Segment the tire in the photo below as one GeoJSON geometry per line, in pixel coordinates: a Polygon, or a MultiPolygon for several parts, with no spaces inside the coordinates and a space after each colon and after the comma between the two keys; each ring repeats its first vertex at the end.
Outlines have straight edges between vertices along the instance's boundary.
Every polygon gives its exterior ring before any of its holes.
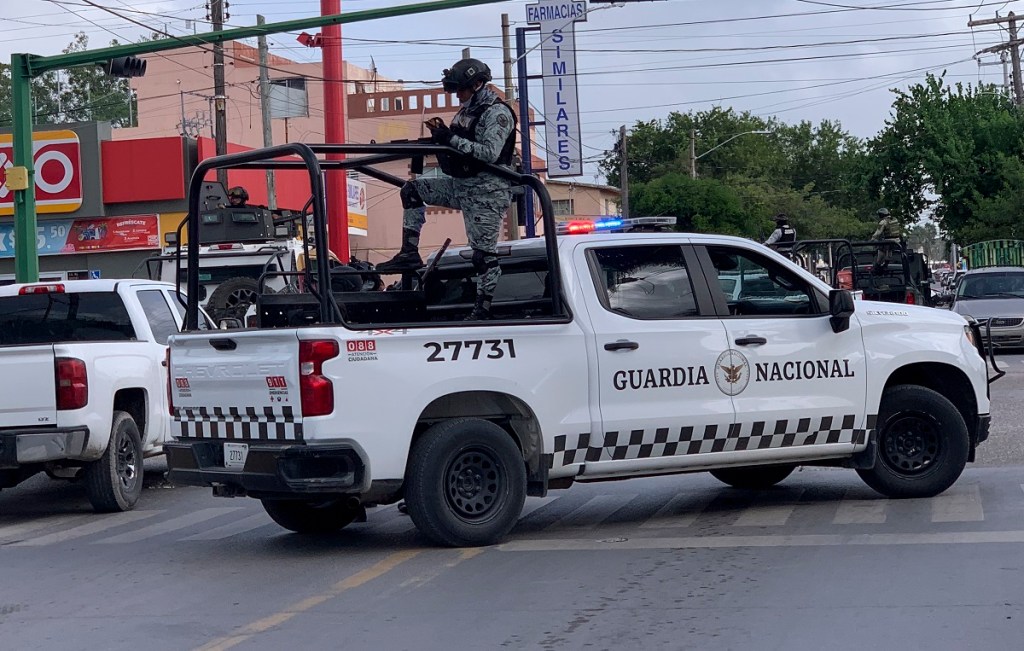
{"type": "Polygon", "coordinates": [[[87,496],[95,511],[100,512],[115,512],[132,510],[141,494],[143,486],[143,463],[142,444],[136,423],[127,412],[115,411],[108,445],[101,458],[88,464],[84,470],[84,474],[87,496]]]}
{"type": "Polygon", "coordinates": [[[796,469],[796,465],[786,464],[784,465],[773,465],[718,469],[710,471],[711,476],[734,488],[750,490],[760,490],[772,487],[784,480],[796,469]]]}
{"type": "Polygon", "coordinates": [[[433,542],[447,546],[480,546],[493,544],[501,540],[515,525],[522,511],[526,494],[526,469],[522,454],[508,433],[492,422],[476,419],[457,419],[437,424],[426,431],[413,445],[405,479],[405,499],[409,514],[419,530],[433,542]]]}
{"type": "Polygon", "coordinates": [[[281,527],[300,534],[327,534],[337,532],[355,520],[360,513],[360,509],[349,505],[343,500],[310,501],[298,500],[280,500],[262,499],[262,504],[268,515],[281,527]]]}
{"type": "Polygon", "coordinates": [[[211,295],[207,303],[211,315],[215,321],[225,318],[243,319],[250,305],[255,303],[258,290],[258,282],[252,278],[244,277],[232,277],[220,283],[211,295]]]}
{"type": "Polygon", "coordinates": [[[909,498],[932,497],[945,491],[958,479],[966,465],[969,454],[970,442],[966,425],[960,413],[947,398],[928,388],[912,385],[897,385],[886,390],[882,397],[878,420],[877,455],[873,468],[856,470],[863,481],[873,489],[890,498],[909,498]]]}

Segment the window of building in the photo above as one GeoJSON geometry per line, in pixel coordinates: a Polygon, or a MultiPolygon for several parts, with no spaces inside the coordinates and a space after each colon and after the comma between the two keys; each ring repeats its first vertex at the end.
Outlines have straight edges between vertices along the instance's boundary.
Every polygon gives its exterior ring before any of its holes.
{"type": "Polygon", "coordinates": [[[553,210],[555,216],[565,216],[574,214],[573,199],[555,199],[551,201],[553,210]]]}

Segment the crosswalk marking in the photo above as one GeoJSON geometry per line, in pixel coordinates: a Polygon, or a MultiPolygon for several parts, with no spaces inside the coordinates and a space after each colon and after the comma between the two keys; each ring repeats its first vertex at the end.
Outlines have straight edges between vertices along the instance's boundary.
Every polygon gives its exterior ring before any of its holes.
{"type": "Polygon", "coordinates": [[[984,512],[981,501],[980,491],[978,485],[969,485],[967,486],[954,486],[942,494],[931,498],[932,522],[979,522],[984,520],[984,512]]]}
{"type": "Polygon", "coordinates": [[[628,495],[600,495],[592,498],[569,513],[547,527],[548,530],[567,528],[582,529],[591,529],[595,527],[610,515],[636,498],[636,494],[628,495]]]}
{"type": "Polygon", "coordinates": [[[22,541],[14,542],[9,546],[40,546],[62,542],[98,533],[113,528],[155,516],[165,511],[159,510],[151,510],[147,511],[132,511],[107,515],[96,515],[90,522],[65,530],[22,541]]]}
{"type": "Polygon", "coordinates": [[[647,521],[640,525],[640,528],[662,528],[685,527],[691,526],[712,501],[710,496],[697,499],[687,495],[677,495],[662,507],[647,521]],[[683,506],[687,511],[682,513],[678,512],[683,506]]]}
{"type": "Polygon", "coordinates": [[[239,507],[227,507],[223,508],[210,508],[201,510],[144,527],[97,541],[97,543],[111,544],[122,543],[132,543],[197,524],[239,510],[239,507]]]}
{"type": "Polygon", "coordinates": [[[785,525],[795,508],[796,504],[783,504],[779,505],[771,505],[760,507],[744,509],[733,524],[733,526],[780,526],[785,525]]]}
{"type": "Polygon", "coordinates": [[[847,491],[847,496],[838,505],[832,523],[840,525],[863,524],[881,524],[885,522],[887,515],[886,511],[889,501],[885,499],[874,499],[870,500],[860,499],[853,499],[849,497],[853,489],[847,491]]]}
{"type": "Polygon", "coordinates": [[[71,522],[97,516],[82,513],[82,514],[44,517],[38,519],[25,521],[10,525],[0,526],[0,541],[16,539],[26,533],[54,526],[62,525],[71,522]]]}
{"type": "Polygon", "coordinates": [[[273,524],[272,520],[264,512],[246,517],[241,520],[214,528],[203,532],[186,537],[180,540],[187,541],[212,540],[219,540],[265,526],[273,524]]]}

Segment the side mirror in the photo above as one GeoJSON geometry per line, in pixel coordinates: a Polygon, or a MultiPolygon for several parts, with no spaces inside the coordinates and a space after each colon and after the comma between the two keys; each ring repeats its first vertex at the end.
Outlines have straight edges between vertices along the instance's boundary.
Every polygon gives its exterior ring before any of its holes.
{"type": "Polygon", "coordinates": [[[849,321],[855,310],[855,305],[853,297],[849,290],[834,289],[829,292],[830,325],[835,333],[843,332],[849,328],[849,321]]]}
{"type": "Polygon", "coordinates": [[[953,295],[948,293],[939,295],[933,298],[933,304],[937,307],[942,307],[951,308],[953,301],[953,295]]]}
{"type": "Polygon", "coordinates": [[[218,328],[222,330],[243,328],[243,324],[241,320],[236,318],[221,318],[218,323],[218,328]]]}

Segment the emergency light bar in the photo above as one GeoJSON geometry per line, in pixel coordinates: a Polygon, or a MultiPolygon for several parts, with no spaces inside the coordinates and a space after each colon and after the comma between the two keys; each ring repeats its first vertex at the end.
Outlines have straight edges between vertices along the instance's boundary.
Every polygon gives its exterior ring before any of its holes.
{"type": "Polygon", "coordinates": [[[621,232],[670,230],[677,224],[677,218],[670,216],[657,216],[655,217],[620,218],[609,218],[597,220],[571,220],[557,224],[557,235],[575,235],[596,232],[621,232]]]}

